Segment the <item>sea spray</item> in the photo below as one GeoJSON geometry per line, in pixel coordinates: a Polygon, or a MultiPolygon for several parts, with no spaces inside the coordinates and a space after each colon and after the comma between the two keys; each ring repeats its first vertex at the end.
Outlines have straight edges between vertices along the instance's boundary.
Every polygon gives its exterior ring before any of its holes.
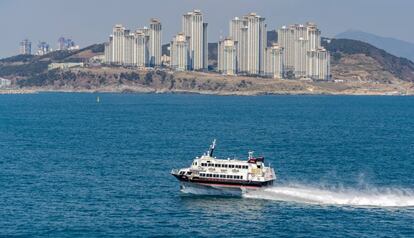
{"type": "Polygon", "coordinates": [[[348,206],[375,207],[414,207],[414,189],[390,188],[368,188],[362,189],[342,188],[317,187],[300,184],[293,184],[295,185],[280,186],[276,186],[254,191],[250,190],[243,195],[244,197],[251,198],[264,199],[311,204],[348,206]]]}

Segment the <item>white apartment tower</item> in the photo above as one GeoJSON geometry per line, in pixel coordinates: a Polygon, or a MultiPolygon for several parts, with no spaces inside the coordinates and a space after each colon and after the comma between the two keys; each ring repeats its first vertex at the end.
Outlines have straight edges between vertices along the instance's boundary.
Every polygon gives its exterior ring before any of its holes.
{"type": "Polygon", "coordinates": [[[150,20],[149,35],[149,65],[152,67],[161,65],[162,35],[162,29],[161,22],[157,19],[153,18],[150,20]]]}
{"type": "Polygon", "coordinates": [[[24,40],[20,42],[20,54],[27,55],[31,55],[31,43],[28,39],[24,39],[24,40]]]}
{"type": "Polygon", "coordinates": [[[277,79],[282,79],[284,75],[283,70],[284,53],[284,49],[278,44],[272,44],[272,46],[268,47],[266,50],[266,59],[265,76],[277,79]]]}
{"type": "Polygon", "coordinates": [[[294,46],[295,41],[294,36],[294,29],[293,27],[281,26],[283,27],[278,30],[278,42],[280,46],[284,48],[284,71],[293,71],[294,69],[295,49],[294,51],[295,44],[294,46]]]}
{"type": "Polygon", "coordinates": [[[259,16],[255,13],[251,13],[243,17],[246,21],[247,31],[247,73],[253,75],[264,75],[264,68],[265,50],[267,42],[267,34],[266,29],[265,18],[259,16]]]}
{"type": "Polygon", "coordinates": [[[226,38],[226,39],[219,41],[218,48],[218,66],[219,72],[220,72],[224,75],[236,75],[237,70],[236,66],[237,52],[237,42],[236,42],[230,38],[226,38]]]}
{"type": "Polygon", "coordinates": [[[320,49],[308,51],[307,56],[307,67],[306,69],[308,77],[315,80],[329,80],[330,78],[330,55],[328,51],[327,50],[323,48],[318,48],[320,49]]]}
{"type": "Polygon", "coordinates": [[[140,30],[137,30],[134,35],[134,65],[135,65],[140,68],[143,68],[147,66],[148,52],[148,46],[147,48],[148,42],[148,36],[146,36],[144,32],[140,30]]]}
{"type": "Polygon", "coordinates": [[[237,17],[236,17],[230,21],[230,27],[229,25],[230,33],[230,37],[237,43],[236,46],[236,56],[237,54],[236,63],[236,69],[238,73],[245,74],[247,71],[247,36],[248,28],[246,25],[246,21],[237,17]]]}
{"type": "Polygon", "coordinates": [[[183,15],[182,22],[182,28],[183,32],[188,39],[188,43],[190,60],[190,69],[195,70],[206,70],[208,67],[208,53],[207,30],[207,23],[204,23],[203,15],[200,10],[195,10],[183,15]]]}
{"type": "Polygon", "coordinates": [[[291,25],[288,27],[284,26],[278,30],[278,42],[284,49],[284,72],[292,71],[296,78],[308,77],[314,79],[328,79],[330,74],[329,57],[329,52],[324,49],[321,45],[321,32],[314,23],[309,22],[304,25],[300,24],[291,25]]]}
{"type": "Polygon", "coordinates": [[[118,24],[113,28],[113,35],[112,33],[113,38],[112,43],[112,58],[111,62],[119,65],[123,64],[124,57],[125,39],[125,30],[126,30],[122,25],[118,24]]]}
{"type": "Polygon", "coordinates": [[[161,65],[161,50],[162,44],[161,40],[162,32],[161,22],[157,19],[154,18],[150,20],[150,27],[144,27],[133,33],[126,29],[120,24],[114,26],[113,31],[108,43],[105,43],[105,62],[109,64],[143,67],[151,66],[152,67],[161,65]]]}
{"type": "Polygon", "coordinates": [[[295,72],[295,77],[299,78],[306,77],[306,66],[307,60],[308,44],[308,40],[302,37],[299,38],[299,39],[295,41],[295,54],[294,65],[295,69],[294,74],[295,72]]]}
{"type": "Polygon", "coordinates": [[[314,23],[308,22],[307,25],[307,35],[309,43],[309,49],[310,51],[319,49],[321,46],[321,31],[318,29],[316,24],[314,23]]]}
{"type": "Polygon", "coordinates": [[[265,18],[261,17],[255,13],[251,13],[241,18],[236,17],[230,21],[229,27],[230,37],[238,44],[236,49],[237,53],[236,65],[237,73],[253,75],[264,75],[265,61],[265,52],[267,41],[267,36],[265,18]]]}
{"type": "Polygon", "coordinates": [[[125,31],[124,48],[124,54],[123,64],[127,66],[134,66],[134,50],[135,38],[133,33],[129,33],[131,32],[128,30],[125,31]]]}
{"type": "Polygon", "coordinates": [[[178,33],[173,39],[170,45],[170,65],[172,69],[179,71],[187,71],[189,68],[189,45],[187,39],[189,38],[182,32],[183,33],[178,33]]]}
{"type": "Polygon", "coordinates": [[[112,61],[112,57],[113,53],[112,52],[113,36],[111,35],[109,38],[109,42],[106,42],[104,45],[104,59],[105,57],[104,61],[105,63],[110,64],[112,61]]]}

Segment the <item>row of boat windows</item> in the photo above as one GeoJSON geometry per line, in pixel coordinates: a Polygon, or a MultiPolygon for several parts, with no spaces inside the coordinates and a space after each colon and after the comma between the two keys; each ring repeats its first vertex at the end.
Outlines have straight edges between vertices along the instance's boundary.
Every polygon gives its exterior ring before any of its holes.
{"type": "Polygon", "coordinates": [[[230,175],[214,174],[210,174],[200,173],[200,177],[219,178],[236,179],[243,179],[243,176],[235,175],[230,175]]]}
{"type": "Polygon", "coordinates": [[[231,168],[244,169],[248,169],[248,166],[246,165],[240,165],[224,164],[217,164],[205,163],[201,163],[201,166],[205,167],[209,167],[226,168],[231,168]]]}

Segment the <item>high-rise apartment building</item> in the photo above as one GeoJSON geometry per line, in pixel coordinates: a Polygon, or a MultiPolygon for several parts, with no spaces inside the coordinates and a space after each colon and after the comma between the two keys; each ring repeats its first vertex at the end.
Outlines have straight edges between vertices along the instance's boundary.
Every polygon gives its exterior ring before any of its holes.
{"type": "Polygon", "coordinates": [[[183,32],[187,38],[189,50],[190,64],[190,69],[195,70],[208,70],[208,52],[207,29],[208,24],[204,22],[203,13],[199,10],[194,10],[183,15],[182,22],[182,28],[183,32]]]}
{"type": "Polygon", "coordinates": [[[162,27],[161,22],[157,19],[153,18],[150,20],[149,35],[149,65],[152,67],[161,65],[161,58],[162,38],[162,27]]]}
{"type": "Polygon", "coordinates": [[[267,34],[266,29],[265,18],[261,17],[255,13],[251,13],[243,17],[245,18],[247,29],[247,73],[251,75],[263,75],[264,71],[265,50],[267,42],[267,34]]]}
{"type": "Polygon", "coordinates": [[[320,49],[308,51],[307,56],[307,64],[306,69],[308,77],[315,80],[329,80],[330,78],[330,55],[329,53],[326,49],[322,48],[318,48],[320,49]]]}
{"type": "Polygon", "coordinates": [[[112,63],[113,55],[113,37],[114,36],[110,35],[109,40],[108,42],[104,43],[104,62],[110,64],[112,63]]]}
{"type": "Polygon", "coordinates": [[[281,26],[283,27],[278,30],[278,42],[280,46],[284,48],[284,55],[283,59],[284,63],[284,71],[294,71],[295,47],[294,29],[293,27],[281,26]]]}
{"type": "Polygon", "coordinates": [[[182,33],[178,33],[173,39],[171,42],[170,47],[170,65],[172,69],[179,71],[186,71],[190,68],[189,61],[189,47],[188,38],[183,31],[182,33]]]}
{"type": "Polygon", "coordinates": [[[247,28],[245,20],[238,18],[240,17],[236,17],[230,21],[229,29],[229,34],[232,39],[237,43],[236,50],[236,68],[237,72],[241,74],[245,74],[247,71],[247,37],[247,28]]]}
{"type": "Polygon", "coordinates": [[[237,72],[241,74],[256,75],[264,75],[265,59],[265,52],[267,41],[267,36],[265,18],[261,17],[255,13],[251,13],[242,17],[243,18],[236,17],[230,21],[229,28],[230,37],[237,43],[236,53],[237,51],[236,66],[237,72]]]}
{"type": "Polygon", "coordinates": [[[294,69],[295,77],[298,77],[296,78],[306,77],[306,66],[307,60],[308,44],[308,40],[302,37],[299,38],[299,39],[295,41],[295,57],[294,62],[295,71],[294,69]]]}
{"type": "Polygon", "coordinates": [[[284,75],[283,70],[284,53],[284,49],[278,44],[274,43],[274,44],[266,49],[266,53],[265,76],[278,79],[282,79],[284,75]]]}
{"type": "Polygon", "coordinates": [[[314,23],[309,22],[304,25],[300,24],[291,25],[288,27],[284,26],[278,30],[278,42],[284,49],[284,72],[292,72],[296,78],[309,77],[307,78],[319,79],[321,78],[328,79],[330,74],[330,68],[326,61],[329,57],[329,52],[321,47],[321,32],[314,23]],[[323,72],[319,71],[323,69],[323,72]]]}
{"type": "Polygon", "coordinates": [[[321,31],[318,29],[316,24],[314,23],[308,22],[307,25],[307,35],[308,39],[309,47],[308,47],[310,51],[319,49],[321,46],[321,31]]]}
{"type": "Polygon", "coordinates": [[[144,27],[138,30],[133,33],[121,25],[115,25],[111,36],[108,43],[105,44],[105,62],[109,64],[124,65],[128,66],[145,67],[151,66],[152,67],[161,65],[161,52],[162,44],[161,40],[162,32],[161,22],[157,19],[150,19],[150,27],[144,27]]]}
{"type": "Polygon", "coordinates": [[[147,66],[148,56],[148,46],[147,48],[148,42],[148,36],[146,36],[144,32],[140,30],[137,30],[134,35],[134,63],[137,67],[142,68],[146,67],[147,66]]]}
{"type": "Polygon", "coordinates": [[[30,55],[31,53],[31,43],[28,39],[24,39],[24,40],[20,42],[19,47],[20,45],[20,54],[26,55],[30,55]]]}
{"type": "Polygon", "coordinates": [[[119,65],[123,64],[125,48],[125,38],[126,28],[119,24],[113,28],[112,38],[113,36],[112,43],[112,58],[111,63],[119,65]]]}
{"type": "Polygon", "coordinates": [[[220,72],[224,75],[236,75],[237,71],[236,65],[237,53],[237,42],[230,38],[227,38],[218,42],[218,66],[219,72],[220,72]]]}
{"type": "Polygon", "coordinates": [[[53,51],[52,50],[47,42],[39,42],[38,47],[36,54],[37,55],[44,55],[49,53],[53,51]]]}
{"type": "Polygon", "coordinates": [[[125,31],[124,48],[124,55],[123,64],[127,66],[134,66],[134,53],[135,41],[135,37],[133,33],[132,33],[128,30],[125,31]]]}

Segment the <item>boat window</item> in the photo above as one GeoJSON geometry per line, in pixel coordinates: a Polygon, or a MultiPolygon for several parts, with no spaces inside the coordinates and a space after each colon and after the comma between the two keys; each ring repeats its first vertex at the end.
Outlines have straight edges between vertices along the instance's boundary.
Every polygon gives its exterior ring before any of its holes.
{"type": "Polygon", "coordinates": [[[240,179],[243,179],[243,176],[240,176],[240,179]]]}
{"type": "Polygon", "coordinates": [[[244,167],[243,165],[243,169],[248,169],[248,166],[246,164],[244,167]]]}
{"type": "Polygon", "coordinates": [[[262,167],[260,165],[256,165],[258,166],[256,167],[260,169],[262,167]]]}
{"type": "Polygon", "coordinates": [[[214,164],[214,167],[218,167],[218,164],[214,164]]]}
{"type": "Polygon", "coordinates": [[[223,167],[226,168],[229,166],[227,164],[223,164],[223,167]]]}
{"type": "Polygon", "coordinates": [[[211,174],[207,174],[207,177],[212,177],[212,175],[211,174]]]}
{"type": "Polygon", "coordinates": [[[209,163],[208,166],[211,167],[214,165],[209,163]]]}
{"type": "Polygon", "coordinates": [[[197,162],[193,163],[197,166],[197,162]]]}
{"type": "Polygon", "coordinates": [[[220,178],[225,178],[225,175],[220,175],[220,178]]]}
{"type": "Polygon", "coordinates": [[[241,169],[241,165],[236,165],[236,168],[241,169]]]}
{"type": "Polygon", "coordinates": [[[222,167],[221,164],[217,164],[217,168],[218,166],[219,168],[222,167]]]}

